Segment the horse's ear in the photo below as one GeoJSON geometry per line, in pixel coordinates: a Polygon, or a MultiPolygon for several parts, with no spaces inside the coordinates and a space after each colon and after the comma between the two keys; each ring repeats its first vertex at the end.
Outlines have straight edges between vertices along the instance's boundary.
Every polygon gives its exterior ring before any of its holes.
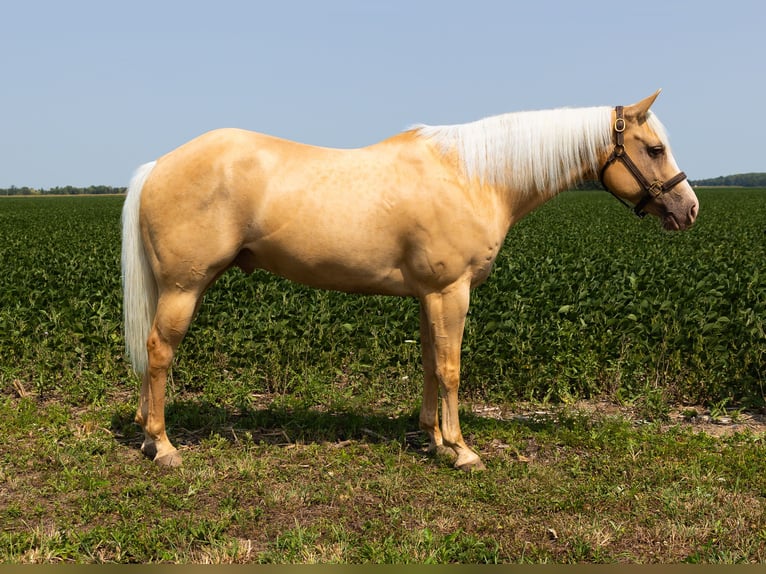
{"type": "Polygon", "coordinates": [[[650,108],[661,92],[659,88],[655,93],[637,103],[625,108],[625,116],[628,118],[640,121],[644,120],[650,108]]]}

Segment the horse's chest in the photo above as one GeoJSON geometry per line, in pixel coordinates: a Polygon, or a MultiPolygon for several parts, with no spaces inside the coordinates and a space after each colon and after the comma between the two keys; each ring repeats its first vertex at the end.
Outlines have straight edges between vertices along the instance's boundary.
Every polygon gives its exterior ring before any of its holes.
{"type": "Polygon", "coordinates": [[[471,283],[472,287],[480,285],[489,277],[493,265],[499,251],[499,245],[491,245],[482,254],[474,259],[473,266],[473,271],[471,283]]]}

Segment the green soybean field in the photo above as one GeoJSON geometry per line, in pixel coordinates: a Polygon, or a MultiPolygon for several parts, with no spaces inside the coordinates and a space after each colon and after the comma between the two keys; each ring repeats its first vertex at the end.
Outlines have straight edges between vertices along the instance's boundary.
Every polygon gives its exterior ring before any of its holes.
{"type": "MultiPolygon", "coordinates": [[[[491,400],[563,400],[603,396],[628,400],[659,388],[668,400],[697,403],[728,401],[750,407],[763,405],[766,338],[766,194],[759,190],[702,190],[700,223],[686,233],[663,233],[652,220],[640,221],[619,208],[606,193],[566,192],[512,228],[488,282],[474,291],[464,340],[462,393],[491,400]]],[[[133,388],[133,381],[124,361],[121,336],[120,245],[119,221],[122,197],[9,198],[0,203],[0,366],[5,382],[15,380],[42,396],[53,395],[75,403],[101,400],[116,387],[133,388]]],[[[294,391],[306,395],[315,384],[376,386],[382,394],[417,391],[416,377],[419,371],[417,303],[410,299],[356,296],[311,290],[258,271],[250,277],[233,269],[211,289],[179,353],[173,380],[178,390],[196,392],[221,386],[221,394],[294,391]],[[240,390],[227,389],[233,381],[240,390]]]]}

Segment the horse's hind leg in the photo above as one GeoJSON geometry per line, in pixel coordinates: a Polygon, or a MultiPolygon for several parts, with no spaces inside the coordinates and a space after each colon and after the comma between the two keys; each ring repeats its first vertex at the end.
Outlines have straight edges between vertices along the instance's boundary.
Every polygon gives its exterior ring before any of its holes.
{"type": "Polygon", "coordinates": [[[175,353],[190,324],[199,300],[197,293],[186,291],[163,292],[159,297],[155,319],[147,341],[148,359],[148,369],[144,375],[136,421],[143,427],[145,438],[141,452],[154,459],[157,464],[165,466],[180,466],[181,456],[169,440],[166,433],[164,412],[167,376],[175,353]]]}

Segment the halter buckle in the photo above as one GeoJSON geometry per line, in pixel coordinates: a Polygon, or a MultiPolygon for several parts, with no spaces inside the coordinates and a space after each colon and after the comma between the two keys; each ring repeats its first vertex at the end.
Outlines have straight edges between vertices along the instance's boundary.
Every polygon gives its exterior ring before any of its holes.
{"type": "Polygon", "coordinates": [[[624,119],[625,118],[619,117],[615,119],[614,128],[615,132],[620,133],[624,132],[626,128],[626,123],[624,119]]]}
{"type": "Polygon", "coordinates": [[[656,180],[649,186],[646,191],[651,194],[655,198],[661,195],[664,191],[664,186],[663,182],[656,180]]]}

